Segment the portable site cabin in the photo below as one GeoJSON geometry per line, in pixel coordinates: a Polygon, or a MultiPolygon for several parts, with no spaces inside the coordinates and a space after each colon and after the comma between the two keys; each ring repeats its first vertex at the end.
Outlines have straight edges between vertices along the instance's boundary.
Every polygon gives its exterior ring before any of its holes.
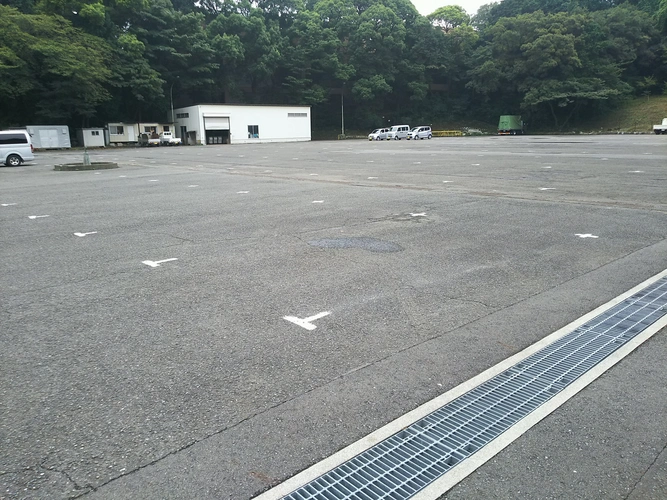
{"type": "Polygon", "coordinates": [[[82,128],[77,130],[77,137],[79,146],[84,147],[105,147],[104,128],[82,128]]]}
{"type": "Polygon", "coordinates": [[[114,122],[107,124],[107,128],[105,132],[107,144],[111,145],[128,144],[132,144],[137,142],[139,136],[137,123],[114,122]]]}
{"type": "Polygon", "coordinates": [[[311,141],[311,106],[263,105],[214,104],[200,104],[186,107],[175,109],[175,128],[176,136],[181,138],[183,143],[188,145],[199,144],[211,145],[274,142],[311,141]]]}
{"type": "Polygon", "coordinates": [[[158,135],[166,131],[173,131],[173,124],[169,123],[146,122],[146,123],[111,122],[107,124],[106,137],[106,143],[110,145],[137,144],[142,134],[146,134],[150,137],[154,134],[158,135]]]}
{"type": "Polygon", "coordinates": [[[71,148],[71,144],[68,125],[29,125],[25,127],[30,135],[33,146],[37,149],[60,149],[71,148]]]}

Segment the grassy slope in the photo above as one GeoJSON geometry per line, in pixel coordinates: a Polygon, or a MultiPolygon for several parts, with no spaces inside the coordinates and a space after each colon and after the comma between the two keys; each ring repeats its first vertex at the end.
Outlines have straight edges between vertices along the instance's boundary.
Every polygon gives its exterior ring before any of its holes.
{"type": "Polygon", "coordinates": [[[667,118],[667,95],[653,96],[649,98],[643,97],[630,100],[617,109],[612,111],[607,114],[586,122],[580,123],[577,129],[583,131],[603,133],[608,132],[652,132],[652,126],[656,124],[660,124],[663,118],[667,118]]]}

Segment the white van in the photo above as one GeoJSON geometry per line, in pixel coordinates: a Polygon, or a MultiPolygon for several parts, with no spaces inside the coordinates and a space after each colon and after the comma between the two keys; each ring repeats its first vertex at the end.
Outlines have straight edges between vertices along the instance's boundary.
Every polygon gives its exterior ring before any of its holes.
{"type": "Polygon", "coordinates": [[[392,126],[387,134],[387,139],[399,140],[403,138],[407,138],[410,127],[409,125],[396,125],[392,126]]]}
{"type": "Polygon", "coordinates": [[[29,133],[25,130],[9,130],[7,131],[0,131],[0,164],[4,163],[7,166],[18,166],[25,162],[34,160],[34,148],[29,133]]]}

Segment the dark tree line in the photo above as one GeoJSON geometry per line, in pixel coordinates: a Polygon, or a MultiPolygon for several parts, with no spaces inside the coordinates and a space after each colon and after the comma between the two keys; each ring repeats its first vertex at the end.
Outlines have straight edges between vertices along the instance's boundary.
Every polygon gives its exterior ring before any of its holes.
{"type": "Polygon", "coordinates": [[[500,114],[525,113],[532,121],[558,128],[610,107],[628,96],[667,92],[667,0],[508,0],[484,6],[472,19],[461,7],[444,6],[425,18],[406,0],[200,0],[0,0],[0,126],[63,122],[74,126],[102,124],[108,121],[166,120],[172,98],[176,106],[207,102],[312,104],[315,127],[333,127],[339,122],[341,93],[346,101],[346,121],[352,128],[367,128],[390,123],[442,122],[467,118],[492,121],[500,114]]]}

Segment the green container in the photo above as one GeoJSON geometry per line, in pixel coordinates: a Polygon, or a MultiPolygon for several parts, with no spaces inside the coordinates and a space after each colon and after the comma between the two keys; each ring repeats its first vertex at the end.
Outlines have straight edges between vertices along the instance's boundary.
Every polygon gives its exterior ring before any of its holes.
{"type": "Polygon", "coordinates": [[[512,135],[523,134],[523,123],[520,115],[501,115],[498,126],[498,135],[512,135]]]}

